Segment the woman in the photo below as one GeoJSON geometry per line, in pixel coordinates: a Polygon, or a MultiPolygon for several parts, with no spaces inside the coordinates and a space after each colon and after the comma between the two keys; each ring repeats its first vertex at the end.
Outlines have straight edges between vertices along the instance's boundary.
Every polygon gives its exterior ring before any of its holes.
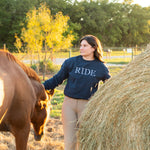
{"type": "Polygon", "coordinates": [[[80,55],[78,56],[67,59],[63,64],[59,72],[52,78],[44,82],[45,89],[53,89],[57,86],[61,84],[65,79],[67,79],[67,83],[65,88],[64,91],[64,95],[65,95],[63,104],[62,109],[62,120],[64,132],[64,140],[65,150],[75,150],[76,144],[76,138],[77,122],[88,101],[93,94],[97,91],[99,81],[104,81],[110,78],[109,72],[102,59],[102,47],[100,42],[97,37],[96,37],[92,35],[87,35],[80,39],[80,55]]]}

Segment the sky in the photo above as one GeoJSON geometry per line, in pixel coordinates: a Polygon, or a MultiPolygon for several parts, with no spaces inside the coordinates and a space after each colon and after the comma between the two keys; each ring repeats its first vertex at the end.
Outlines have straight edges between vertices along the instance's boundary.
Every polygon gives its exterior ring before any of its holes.
{"type": "MultiPolygon", "coordinates": [[[[134,3],[132,4],[138,4],[142,6],[142,7],[146,7],[150,6],[150,0],[134,0],[134,3]]],[[[119,2],[123,2],[123,0],[119,0],[119,2]]]]}

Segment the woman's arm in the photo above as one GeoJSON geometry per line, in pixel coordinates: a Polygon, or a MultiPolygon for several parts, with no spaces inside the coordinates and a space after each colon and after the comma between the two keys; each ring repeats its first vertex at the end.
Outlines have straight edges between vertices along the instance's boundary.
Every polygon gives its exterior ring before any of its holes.
{"type": "Polygon", "coordinates": [[[61,68],[58,73],[51,78],[45,81],[43,84],[46,90],[57,88],[55,87],[59,85],[67,78],[68,78],[68,70],[67,66],[68,68],[66,61],[62,64],[61,68]]]}

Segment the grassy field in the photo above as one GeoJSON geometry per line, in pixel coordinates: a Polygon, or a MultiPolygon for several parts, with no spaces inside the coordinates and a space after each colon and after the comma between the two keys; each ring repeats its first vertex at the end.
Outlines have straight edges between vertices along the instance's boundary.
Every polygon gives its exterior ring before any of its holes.
{"type": "MultiPolygon", "coordinates": [[[[54,57],[57,56],[57,58],[66,58],[70,56],[76,56],[80,54],[78,50],[76,51],[71,51],[59,52],[55,52],[53,53],[54,57]]],[[[109,54],[111,54],[111,56],[128,56],[132,55],[131,53],[127,53],[127,51],[123,52],[125,51],[113,51],[109,54]]],[[[141,53],[141,51],[137,51],[135,52],[134,50],[133,55],[136,55],[137,55],[141,53]]],[[[108,56],[108,53],[107,52],[103,52],[104,57],[105,56],[108,56]]]]}
{"type": "MultiPolygon", "coordinates": [[[[54,50],[53,54],[49,53],[47,53],[47,58],[49,58],[53,57],[54,59],[57,58],[67,58],[79,55],[79,51],[62,51],[64,52],[58,51],[59,52],[55,51],[54,50]]],[[[127,53],[127,51],[123,52],[125,51],[112,51],[110,54],[110,55],[106,52],[103,53],[104,58],[105,57],[108,57],[109,60],[109,55],[111,59],[111,56],[123,56],[123,60],[125,59],[126,61],[126,57],[127,57],[131,56],[130,59],[132,56],[132,54],[131,53],[127,53]]],[[[27,59],[31,59],[31,54],[23,53],[13,53],[18,59],[19,57],[19,60],[27,59]]],[[[38,60],[39,56],[38,58],[38,53],[34,53],[32,56],[32,59],[37,60],[38,60]]],[[[134,56],[140,54],[141,52],[142,51],[137,51],[135,52],[134,50],[133,54],[134,56]]],[[[43,59],[45,56],[45,54],[43,53],[41,53],[39,54],[41,59],[43,59]]]]}

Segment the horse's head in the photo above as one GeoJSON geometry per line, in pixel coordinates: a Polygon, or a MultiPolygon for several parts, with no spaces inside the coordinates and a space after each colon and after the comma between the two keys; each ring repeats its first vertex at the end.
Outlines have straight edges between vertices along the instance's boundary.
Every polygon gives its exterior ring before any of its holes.
{"type": "Polygon", "coordinates": [[[40,92],[38,91],[37,93],[37,87],[36,89],[36,93],[38,100],[36,102],[33,113],[31,119],[31,121],[33,125],[34,130],[34,134],[35,140],[41,140],[41,138],[44,132],[44,127],[46,123],[46,121],[49,115],[50,111],[50,100],[54,93],[54,90],[46,91],[45,92],[44,86],[41,90],[40,88],[40,92]]]}

